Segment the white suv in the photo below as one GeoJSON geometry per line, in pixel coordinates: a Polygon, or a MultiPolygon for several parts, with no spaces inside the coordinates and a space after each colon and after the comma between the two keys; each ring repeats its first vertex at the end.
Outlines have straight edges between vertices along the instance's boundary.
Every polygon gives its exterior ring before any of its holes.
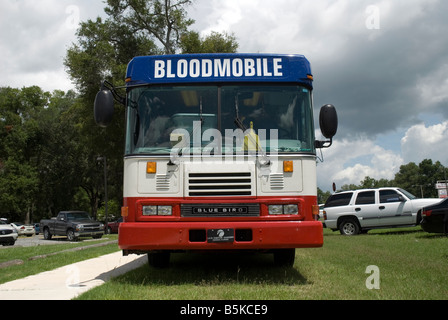
{"type": "Polygon", "coordinates": [[[18,237],[18,234],[15,228],[2,219],[0,219],[0,243],[4,246],[10,245],[10,246],[14,245],[18,237]]]}
{"type": "Polygon", "coordinates": [[[420,211],[422,207],[440,202],[441,199],[432,198],[426,199],[418,199],[407,191],[399,188],[381,188],[377,189],[364,189],[360,190],[339,192],[330,196],[325,205],[324,210],[324,226],[334,231],[339,230],[342,235],[355,235],[376,228],[403,227],[419,225],[421,218],[420,211]]]}

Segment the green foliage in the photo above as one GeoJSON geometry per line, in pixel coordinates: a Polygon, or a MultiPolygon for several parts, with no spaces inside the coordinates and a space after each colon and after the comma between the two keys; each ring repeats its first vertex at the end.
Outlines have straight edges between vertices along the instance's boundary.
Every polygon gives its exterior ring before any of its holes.
{"type": "MultiPolygon", "coordinates": [[[[121,203],[114,199],[108,201],[108,222],[114,221],[121,217],[121,203]]],[[[100,221],[105,221],[106,218],[105,213],[105,205],[103,205],[98,211],[97,215],[97,219],[100,221]]]]}
{"type": "Polygon", "coordinates": [[[152,41],[160,43],[162,47],[161,51],[165,54],[175,54],[179,44],[181,35],[186,32],[188,27],[194,23],[194,20],[187,18],[185,7],[191,4],[192,0],[108,0],[105,11],[118,26],[125,26],[129,29],[131,33],[152,41]]]}
{"type": "Polygon", "coordinates": [[[236,38],[233,34],[229,35],[226,33],[221,34],[217,32],[213,32],[209,35],[201,39],[199,33],[195,31],[186,32],[182,37],[180,46],[183,53],[193,54],[194,53],[235,53],[238,47],[238,42],[237,44],[236,38]]]}
{"type": "Polygon", "coordinates": [[[323,192],[319,187],[318,189],[318,204],[322,204],[326,203],[327,199],[330,197],[331,193],[330,191],[323,192]]]}
{"type": "Polygon", "coordinates": [[[425,159],[418,165],[412,162],[406,165],[401,166],[399,171],[395,177],[394,182],[415,195],[421,197],[438,197],[437,191],[434,187],[437,181],[445,180],[445,174],[446,168],[438,161],[434,163],[431,159],[425,159]]]}
{"type": "Polygon", "coordinates": [[[72,204],[73,189],[77,186],[77,172],[76,137],[73,133],[74,124],[70,118],[66,118],[66,114],[76,100],[74,92],[65,93],[57,90],[52,94],[43,91],[37,87],[29,87],[21,89],[0,88],[0,215],[14,221],[28,222],[39,221],[41,217],[53,215],[56,210],[63,209],[72,204]]]}

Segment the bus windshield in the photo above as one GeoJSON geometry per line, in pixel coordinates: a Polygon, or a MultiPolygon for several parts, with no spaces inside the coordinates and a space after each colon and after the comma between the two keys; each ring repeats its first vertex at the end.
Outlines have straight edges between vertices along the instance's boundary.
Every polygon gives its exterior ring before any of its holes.
{"type": "Polygon", "coordinates": [[[261,150],[267,153],[314,153],[314,129],[311,92],[307,87],[296,85],[255,85],[167,86],[146,86],[131,88],[128,93],[127,129],[126,140],[126,155],[151,154],[170,154],[175,147],[180,154],[209,153],[214,155],[218,153],[235,154],[261,150]]]}

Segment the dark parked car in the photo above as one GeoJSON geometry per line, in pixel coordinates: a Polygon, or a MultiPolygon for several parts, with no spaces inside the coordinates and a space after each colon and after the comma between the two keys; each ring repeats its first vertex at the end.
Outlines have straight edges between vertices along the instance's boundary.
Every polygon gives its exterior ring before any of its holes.
{"type": "Polygon", "coordinates": [[[108,230],[106,230],[108,234],[117,233],[118,233],[118,229],[121,222],[123,222],[123,218],[122,217],[117,220],[112,222],[109,222],[108,225],[108,230]]]}
{"type": "Polygon", "coordinates": [[[39,223],[35,223],[34,226],[36,235],[39,235],[40,231],[40,225],[39,223]]]}
{"type": "Polygon", "coordinates": [[[447,199],[437,204],[425,207],[422,210],[422,217],[421,226],[424,231],[431,233],[444,233],[448,236],[448,199],[447,199]]]}

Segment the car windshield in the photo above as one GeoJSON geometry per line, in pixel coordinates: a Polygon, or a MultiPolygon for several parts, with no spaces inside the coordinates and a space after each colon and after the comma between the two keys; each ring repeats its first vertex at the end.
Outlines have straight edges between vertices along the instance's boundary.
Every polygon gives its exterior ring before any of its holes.
{"type": "Polygon", "coordinates": [[[86,212],[74,212],[72,213],[67,213],[67,220],[90,220],[90,217],[88,213],[86,212]]]}
{"type": "Polygon", "coordinates": [[[0,225],[6,225],[7,223],[1,220],[0,221],[0,225]]]}
{"type": "Polygon", "coordinates": [[[213,154],[236,154],[262,150],[268,153],[292,153],[296,152],[307,153],[314,153],[314,128],[311,93],[309,89],[296,85],[260,85],[256,86],[250,85],[230,86],[148,86],[129,89],[128,98],[126,154],[169,154],[175,147],[182,154],[208,153],[213,154]]]}
{"type": "Polygon", "coordinates": [[[418,198],[409,192],[403,189],[399,189],[400,193],[401,192],[407,197],[411,200],[416,199],[418,198]]]}

